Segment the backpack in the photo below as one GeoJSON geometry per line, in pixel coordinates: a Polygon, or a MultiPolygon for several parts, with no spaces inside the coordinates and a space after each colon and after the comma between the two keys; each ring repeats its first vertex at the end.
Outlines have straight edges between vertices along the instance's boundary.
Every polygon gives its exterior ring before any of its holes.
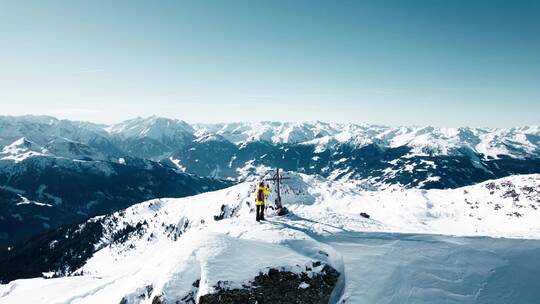
{"type": "Polygon", "coordinates": [[[264,190],[260,188],[259,190],[258,188],[257,195],[257,201],[264,202],[265,199],[264,190]]]}

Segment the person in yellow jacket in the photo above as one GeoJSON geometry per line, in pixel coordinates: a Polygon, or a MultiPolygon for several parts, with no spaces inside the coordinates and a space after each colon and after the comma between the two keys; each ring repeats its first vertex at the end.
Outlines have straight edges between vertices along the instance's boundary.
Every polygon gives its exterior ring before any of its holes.
{"type": "Polygon", "coordinates": [[[261,181],[258,187],[255,192],[256,210],[256,221],[264,220],[264,213],[266,198],[267,196],[270,192],[270,188],[267,186],[262,182],[261,181]]]}

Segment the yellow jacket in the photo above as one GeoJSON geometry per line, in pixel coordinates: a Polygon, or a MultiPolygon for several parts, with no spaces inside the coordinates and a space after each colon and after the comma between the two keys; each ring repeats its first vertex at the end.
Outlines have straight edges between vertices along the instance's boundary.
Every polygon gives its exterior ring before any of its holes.
{"type": "Polygon", "coordinates": [[[255,195],[256,205],[264,205],[266,198],[266,197],[270,192],[270,188],[266,187],[264,187],[258,186],[255,192],[255,195]],[[264,200],[262,201],[261,202],[258,198],[258,194],[259,190],[262,190],[264,194],[264,200]]]}

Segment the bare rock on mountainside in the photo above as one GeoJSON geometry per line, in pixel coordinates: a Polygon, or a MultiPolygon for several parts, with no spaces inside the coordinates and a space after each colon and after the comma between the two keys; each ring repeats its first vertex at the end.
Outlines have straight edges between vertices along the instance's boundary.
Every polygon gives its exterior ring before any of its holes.
{"type": "MultiPolygon", "coordinates": [[[[321,272],[314,275],[309,275],[306,273],[297,274],[289,271],[281,271],[277,269],[270,269],[266,275],[262,273],[255,277],[253,281],[249,285],[245,285],[243,289],[228,289],[223,286],[219,286],[215,287],[218,292],[204,295],[199,299],[199,304],[238,303],[242,303],[275,304],[280,303],[313,304],[317,303],[324,304],[329,303],[331,294],[338,281],[340,273],[328,265],[324,265],[321,272]]],[[[313,264],[322,266],[320,263],[313,264]]]]}

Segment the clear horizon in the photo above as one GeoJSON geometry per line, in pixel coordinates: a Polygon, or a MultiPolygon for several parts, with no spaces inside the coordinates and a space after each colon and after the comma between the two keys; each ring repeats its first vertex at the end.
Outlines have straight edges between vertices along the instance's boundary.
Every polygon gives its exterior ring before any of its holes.
{"type": "Polygon", "coordinates": [[[6,1],[0,2],[0,67],[0,115],[48,115],[60,118],[110,124],[139,116],[144,117],[153,115],[183,120],[192,123],[275,121],[303,122],[316,121],[397,126],[474,127],[496,127],[501,128],[540,125],[540,1],[348,1],[334,2],[312,1],[217,1],[165,1],[142,3],[126,1],[80,1],[28,2],[6,1]]]}

